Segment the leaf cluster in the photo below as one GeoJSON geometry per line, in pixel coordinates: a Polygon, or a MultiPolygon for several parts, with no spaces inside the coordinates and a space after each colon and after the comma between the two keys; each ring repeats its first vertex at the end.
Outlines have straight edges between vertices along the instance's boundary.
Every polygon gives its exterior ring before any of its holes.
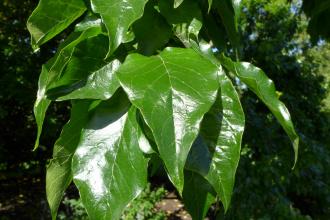
{"type": "Polygon", "coordinates": [[[260,69],[250,63],[234,61],[225,55],[227,51],[239,57],[241,47],[237,21],[240,13],[239,1],[223,1],[165,0],[155,1],[137,0],[117,1],[93,0],[89,1],[75,0],[63,1],[41,0],[26,24],[31,34],[32,46],[35,50],[70,26],[74,29],[59,46],[57,52],[42,68],[34,111],[38,126],[37,149],[47,108],[54,101],[71,100],[72,106],[70,119],[55,144],[52,159],[47,169],[46,186],[48,200],[54,220],[60,202],[66,189],[73,179],[80,193],[83,204],[91,219],[119,219],[126,206],[141,193],[147,184],[148,168],[153,158],[158,158],[165,168],[169,178],[181,196],[188,210],[194,219],[203,219],[211,204],[220,199],[226,211],[229,206],[239,159],[245,120],[238,93],[233,85],[232,78],[244,84],[267,106],[292,141],[296,160],[299,140],[287,108],[278,98],[273,81],[260,69]]]}

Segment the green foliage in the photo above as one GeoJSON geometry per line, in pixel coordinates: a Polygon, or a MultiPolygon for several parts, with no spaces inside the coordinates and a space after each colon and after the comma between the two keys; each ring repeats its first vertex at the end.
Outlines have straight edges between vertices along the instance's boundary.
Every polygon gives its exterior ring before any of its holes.
{"type": "MultiPolygon", "coordinates": [[[[25,24],[26,19],[36,4],[34,1],[20,1],[14,2],[7,0],[0,2],[0,21],[1,25],[0,36],[0,69],[1,73],[0,80],[1,89],[0,98],[0,119],[6,126],[1,126],[0,151],[0,161],[8,163],[8,167],[16,172],[18,167],[19,163],[27,163],[31,160],[38,160],[43,164],[47,161],[42,159],[48,152],[42,147],[44,155],[39,154],[31,151],[31,142],[30,137],[35,135],[33,114],[31,110],[32,104],[35,98],[35,92],[37,88],[36,68],[38,72],[41,66],[41,64],[51,57],[54,44],[59,43],[55,40],[37,53],[33,54],[28,40],[29,36],[25,24]],[[20,149],[20,154],[14,149],[20,149]]],[[[55,125],[55,121],[60,123],[63,119],[63,108],[60,108],[61,104],[52,107],[48,119],[44,122],[51,133],[44,135],[42,146],[52,143],[58,130],[55,125]]]]}
{"type": "Polygon", "coordinates": [[[33,48],[36,49],[41,45],[45,43],[61,32],[71,24],[75,20],[83,14],[86,9],[85,4],[81,0],[59,1],[53,0],[51,1],[41,0],[38,5],[36,9],[35,9],[27,22],[27,26],[30,33],[34,33],[31,36],[31,43],[33,48]],[[55,10],[49,10],[49,8],[53,8],[55,10]]]}
{"type": "Polygon", "coordinates": [[[80,139],[80,134],[82,129],[84,125],[88,119],[88,114],[91,103],[87,101],[75,101],[72,103],[71,116],[70,121],[65,125],[61,134],[58,140],[56,141],[53,152],[53,158],[48,165],[47,169],[46,182],[46,188],[47,196],[51,210],[52,214],[55,219],[56,213],[54,210],[56,210],[60,203],[66,189],[70,184],[72,180],[72,174],[71,170],[72,160],[72,156],[76,149],[80,139]]]}
{"type": "Polygon", "coordinates": [[[312,37],[312,41],[316,42],[320,37],[323,38],[330,39],[330,28],[329,28],[325,25],[324,24],[325,21],[329,21],[330,19],[330,1],[328,0],[305,0],[303,3],[303,9],[307,16],[310,17],[310,21],[308,27],[308,31],[311,35],[312,37]]]}
{"type": "Polygon", "coordinates": [[[138,124],[137,117],[137,109],[131,105],[123,92],[119,90],[118,95],[114,95],[114,98],[100,103],[96,106],[90,117],[90,120],[82,130],[81,140],[74,154],[72,164],[72,170],[75,184],[79,190],[84,205],[91,219],[118,219],[126,205],[137,197],[146,186],[147,182],[147,171],[148,159],[144,157],[143,153],[140,149],[145,149],[150,147],[138,124]]]}
{"type": "Polygon", "coordinates": [[[47,171],[47,196],[54,220],[62,196],[72,177],[80,193],[83,204],[86,209],[90,219],[119,219],[126,206],[141,193],[147,184],[149,158],[156,155],[164,166],[169,178],[185,202],[194,219],[203,219],[210,205],[219,197],[226,211],[229,206],[234,185],[235,175],[240,157],[241,142],[244,129],[245,120],[239,97],[231,80],[232,74],[236,74],[239,82],[244,82],[269,108],[293,142],[295,159],[298,153],[298,139],[287,109],[278,99],[272,81],[260,70],[247,63],[234,62],[228,57],[234,52],[237,59],[241,50],[238,21],[241,4],[236,1],[149,1],[143,0],[135,1],[103,0],[77,1],[64,10],[62,4],[44,6],[43,0],[30,16],[28,24],[34,46],[39,46],[49,40],[71,24],[73,28],[69,35],[59,46],[56,54],[43,66],[39,81],[39,88],[34,110],[38,125],[37,146],[44,118],[48,107],[53,101],[72,100],[71,118],[55,145],[53,159],[47,171]],[[222,31],[223,41],[213,40],[220,36],[211,32],[222,31]],[[153,22],[148,21],[149,12],[156,18],[153,22]],[[146,40],[155,35],[150,46],[146,40]],[[196,190],[199,184],[202,190],[196,190]],[[147,29],[147,33],[140,32],[147,29]]]}
{"type": "MultiPolygon", "coordinates": [[[[162,211],[155,208],[156,204],[161,201],[161,199],[166,195],[166,190],[162,187],[151,189],[150,184],[147,184],[147,186],[136,199],[129,204],[125,209],[120,219],[125,220],[137,219],[154,220],[162,220],[166,219],[166,214],[162,211]]],[[[69,215],[63,212],[59,212],[58,219],[63,220],[87,220],[89,219],[86,211],[81,200],[82,199],[72,199],[64,198],[63,202],[62,202],[65,207],[70,208],[71,215],[69,215]]]]}
{"type": "Polygon", "coordinates": [[[60,127],[64,124],[67,119],[67,105],[64,103],[56,103],[50,107],[46,118],[44,124],[47,131],[42,137],[38,151],[32,151],[34,143],[33,137],[36,135],[35,122],[32,109],[38,82],[38,72],[40,71],[42,63],[45,63],[54,53],[54,51],[60,40],[65,34],[61,34],[35,53],[31,49],[28,31],[26,27],[26,20],[31,13],[39,1],[33,0],[19,0],[15,1],[7,0],[0,1],[0,53],[0,119],[2,125],[0,129],[0,185],[3,192],[0,196],[1,205],[0,214],[0,218],[7,219],[11,219],[17,217],[24,219],[41,219],[45,216],[49,216],[49,209],[45,200],[45,166],[52,152],[51,148],[45,146],[52,146],[60,131],[60,127]]]}
{"type": "Polygon", "coordinates": [[[157,56],[145,57],[135,54],[127,57],[123,66],[119,69],[117,74],[122,86],[133,104],[140,110],[143,117],[153,133],[159,152],[160,156],[163,160],[171,180],[181,194],[183,189],[184,177],[183,171],[188,153],[192,144],[198,133],[198,126],[203,116],[210,108],[215,99],[218,87],[217,78],[217,67],[207,60],[191,49],[168,48],[157,56]]]}
{"type": "MultiPolygon", "coordinates": [[[[296,133],[289,113],[285,106],[278,98],[275,88],[274,84],[265,74],[262,70],[254,66],[249,63],[243,62],[238,62],[234,63],[227,60],[223,60],[223,64],[230,70],[244,83],[261,99],[270,110],[277,119],[284,129],[290,138],[293,143],[295,151],[298,152],[299,140],[298,136],[296,133]]],[[[297,155],[296,153],[295,162],[296,163],[297,159],[297,155]]]]}
{"type": "Polygon", "coordinates": [[[127,206],[122,215],[121,219],[126,220],[135,219],[162,220],[166,219],[166,216],[164,212],[160,210],[157,210],[155,206],[164,197],[166,193],[166,190],[162,187],[157,188],[153,189],[150,188],[150,184],[147,184],[147,188],[143,190],[140,195],[127,206]]]}
{"type": "Polygon", "coordinates": [[[325,105],[330,96],[327,90],[329,83],[329,63],[327,58],[329,54],[329,44],[324,42],[318,46],[312,47],[307,32],[308,23],[305,17],[299,14],[299,5],[291,4],[284,0],[273,1],[261,0],[249,0],[242,2],[243,6],[240,24],[242,30],[244,49],[242,55],[242,59],[262,68],[273,80],[279,90],[278,95],[283,102],[287,104],[298,132],[301,137],[299,157],[304,159],[298,160],[294,171],[290,172],[292,154],[287,151],[288,144],[286,135],[282,131],[275,119],[253,93],[246,89],[245,85],[237,82],[246,116],[246,128],[243,140],[241,158],[236,177],[236,183],[231,205],[224,219],[327,219],[330,214],[329,206],[330,196],[328,186],[330,181],[328,169],[330,159],[329,124],[329,108],[325,105]]]}
{"type": "Polygon", "coordinates": [[[79,199],[72,199],[64,198],[63,202],[62,203],[67,207],[71,209],[72,214],[69,216],[67,216],[67,214],[63,212],[59,212],[57,218],[61,220],[88,220],[88,216],[81,200],[79,199]]]}

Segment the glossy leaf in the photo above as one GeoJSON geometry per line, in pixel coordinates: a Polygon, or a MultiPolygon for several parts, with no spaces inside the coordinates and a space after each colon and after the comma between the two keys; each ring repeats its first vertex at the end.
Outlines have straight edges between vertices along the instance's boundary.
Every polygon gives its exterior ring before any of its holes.
{"type": "Polygon", "coordinates": [[[199,32],[202,26],[202,14],[197,1],[193,0],[186,0],[177,8],[172,7],[171,1],[165,0],[159,0],[159,6],[160,12],[173,27],[174,32],[179,39],[184,43],[191,38],[197,41],[199,32]]]}
{"type": "Polygon", "coordinates": [[[147,169],[148,161],[144,156],[139,147],[144,148],[142,145],[148,145],[144,136],[138,125],[136,117],[136,108],[131,106],[126,96],[123,92],[119,92],[108,101],[101,102],[95,109],[87,126],[83,129],[81,140],[73,157],[72,168],[75,183],[79,190],[82,201],[90,218],[98,220],[119,219],[124,208],[135,198],[136,198],[145,187],[147,182],[147,169]]]}
{"type": "Polygon", "coordinates": [[[298,155],[299,138],[294,128],[289,111],[283,103],[277,98],[275,86],[272,80],[268,78],[266,74],[260,69],[247,62],[234,62],[227,58],[222,56],[222,63],[228,70],[232,72],[256,94],[265,104],[270,110],[277,119],[281,125],[292,141],[295,154],[295,160],[294,164],[297,162],[298,155]]]}
{"type": "Polygon", "coordinates": [[[100,27],[102,27],[102,20],[95,15],[88,15],[80,22],[76,25],[74,31],[77,32],[82,32],[87,30],[91,28],[100,27]]]}
{"type": "Polygon", "coordinates": [[[46,90],[54,86],[62,76],[63,73],[66,69],[67,65],[71,60],[74,54],[75,53],[79,55],[83,54],[88,47],[88,43],[80,44],[87,40],[95,37],[102,34],[101,26],[93,26],[87,29],[82,32],[73,32],[60,46],[57,52],[54,57],[54,62],[49,69],[49,73],[43,85],[46,90]],[[76,47],[81,44],[82,49],[76,47]]]}
{"type": "Polygon", "coordinates": [[[172,30],[170,25],[166,21],[159,13],[154,7],[155,6],[151,0],[146,6],[143,17],[134,23],[133,28],[134,33],[138,44],[138,50],[141,54],[146,55],[152,55],[158,50],[162,48],[169,40],[172,34],[172,30]]]}
{"type": "Polygon", "coordinates": [[[187,161],[186,167],[191,170],[197,172],[207,179],[219,196],[224,206],[225,210],[227,210],[229,206],[234,185],[235,175],[240,156],[240,152],[244,127],[244,115],[237,92],[229,79],[221,69],[219,71],[219,76],[220,88],[217,99],[209,112],[205,115],[201,126],[199,138],[195,142],[192,148],[187,161]]]}
{"type": "MultiPolygon", "coordinates": [[[[72,99],[98,99],[105,100],[110,98],[116,91],[120,85],[115,74],[117,70],[121,64],[118,60],[114,60],[102,67],[101,69],[97,70],[89,75],[85,83],[84,79],[76,84],[76,88],[74,87],[62,89],[56,92],[64,93],[68,93],[68,94],[58,97],[57,100],[60,101],[72,99]],[[74,90],[71,92],[69,91],[74,90]]],[[[50,92],[49,95],[55,95],[50,92]]]]}
{"type": "Polygon", "coordinates": [[[39,77],[38,86],[37,98],[34,105],[34,114],[37,126],[37,135],[35,143],[34,150],[36,150],[39,145],[39,140],[41,135],[43,124],[47,110],[51,102],[50,100],[46,99],[45,90],[45,83],[47,79],[46,79],[49,73],[49,71],[47,65],[43,65],[42,68],[41,72],[39,77]]]}
{"type": "Polygon", "coordinates": [[[210,207],[215,201],[216,194],[214,190],[210,184],[200,175],[194,172],[186,170],[185,173],[185,183],[183,191],[183,200],[185,207],[188,211],[194,220],[203,220],[205,217],[210,207]]]}
{"type": "Polygon", "coordinates": [[[245,119],[238,95],[231,81],[222,69],[221,65],[232,72],[265,102],[294,143],[295,156],[297,160],[298,138],[286,107],[277,98],[273,84],[261,70],[247,63],[236,63],[224,57],[215,57],[213,51],[215,46],[218,51],[237,52],[240,47],[238,22],[241,0],[209,0],[205,1],[187,0],[71,0],[65,1],[42,0],[29,19],[28,24],[34,49],[52,38],[79,19],[66,40],[62,42],[54,57],[43,66],[39,81],[38,94],[34,110],[38,127],[37,147],[47,108],[53,100],[59,101],[77,99],[72,101],[71,119],[64,127],[60,137],[55,144],[52,159],[47,169],[47,196],[54,220],[64,192],[73,178],[90,219],[103,220],[120,218],[123,210],[146,186],[148,170],[153,174],[163,164],[170,179],[177,189],[193,219],[203,219],[216,197],[221,199],[226,212],[230,203],[239,158],[245,119]],[[150,170],[148,158],[152,158],[150,170]]]}
{"type": "Polygon", "coordinates": [[[27,22],[27,26],[29,31],[31,35],[31,43],[33,48],[36,49],[41,45],[51,39],[65,29],[86,11],[86,8],[83,0],[65,0],[67,1],[59,0],[40,0],[38,5],[36,9],[32,13],[27,22]]]}
{"type": "Polygon", "coordinates": [[[131,25],[143,15],[145,5],[147,2],[147,0],[128,0],[124,1],[118,0],[110,0],[112,1],[104,0],[91,0],[92,8],[94,12],[100,14],[103,22],[107,29],[109,37],[109,47],[108,56],[110,56],[118,47],[121,43],[129,41],[128,38],[128,32],[131,25]]]}
{"type": "Polygon", "coordinates": [[[318,40],[322,38],[325,39],[329,40],[330,38],[330,30],[327,25],[326,27],[324,24],[325,21],[329,21],[330,19],[330,0],[305,0],[304,2],[303,0],[302,8],[305,13],[309,18],[310,19],[308,25],[308,32],[311,36],[311,39],[313,43],[317,43],[318,40]]]}
{"type": "Polygon", "coordinates": [[[55,143],[53,153],[53,157],[49,164],[47,168],[46,181],[46,188],[47,198],[51,211],[52,219],[56,219],[57,210],[63,197],[65,191],[71,182],[72,180],[71,164],[73,153],[74,153],[79,142],[80,138],[81,131],[87,122],[88,118],[88,112],[90,109],[91,101],[80,101],[78,102],[73,102],[71,113],[71,117],[68,123],[64,127],[59,138],[55,143]]]}
{"type": "Polygon", "coordinates": [[[174,8],[175,8],[179,7],[184,0],[174,0],[174,8]]]}
{"type": "Polygon", "coordinates": [[[147,57],[136,54],[130,54],[118,71],[118,77],[121,84],[128,95],[132,103],[139,108],[146,122],[152,131],[161,157],[164,162],[170,178],[179,191],[182,192],[184,180],[183,170],[187,155],[195,138],[196,138],[203,115],[209,110],[216,97],[216,92],[218,88],[217,77],[217,67],[209,61],[191,49],[173,48],[168,48],[157,56],[147,57]]]}
{"type": "Polygon", "coordinates": [[[205,33],[215,47],[220,51],[225,51],[228,45],[227,46],[226,34],[226,30],[224,26],[220,23],[216,21],[215,16],[211,13],[209,14],[204,16],[204,22],[203,22],[208,28],[204,30],[206,32],[205,33]]]}
{"type": "MultiPolygon", "coordinates": [[[[58,97],[67,95],[73,92],[78,89],[84,88],[88,90],[87,87],[91,86],[86,83],[91,83],[96,80],[95,75],[99,76],[103,72],[103,75],[105,75],[102,67],[111,71],[113,66],[106,64],[104,57],[107,52],[108,41],[106,36],[100,35],[96,36],[90,37],[79,43],[74,49],[68,61],[64,70],[55,79],[48,87],[47,93],[47,97],[51,99],[55,99],[58,97]]],[[[94,84],[95,89],[105,87],[99,84],[97,88],[94,84]]],[[[93,93],[89,93],[89,97],[93,99],[93,93]]],[[[98,98],[99,96],[96,92],[94,98],[98,98]]],[[[119,64],[115,62],[115,68],[119,64]]],[[[81,93],[81,97],[85,97],[83,93],[81,93]]],[[[110,77],[113,76],[113,71],[110,77]]],[[[118,88],[118,82],[117,85],[118,88]]]]}
{"type": "Polygon", "coordinates": [[[39,141],[46,112],[51,102],[47,97],[46,94],[47,89],[54,83],[55,83],[63,71],[70,60],[74,51],[75,47],[81,42],[86,39],[90,37],[96,36],[101,33],[101,27],[94,27],[96,28],[91,28],[82,32],[75,32],[70,35],[60,46],[57,53],[55,55],[47,64],[42,67],[41,73],[39,77],[38,86],[37,98],[34,107],[34,114],[36,119],[38,131],[37,132],[37,136],[35,144],[35,150],[39,145],[39,141]]]}
{"type": "Polygon", "coordinates": [[[240,17],[242,5],[242,0],[231,0],[233,8],[234,8],[235,16],[236,26],[238,26],[238,21],[240,17]]]}
{"type": "Polygon", "coordinates": [[[238,18],[236,18],[240,15],[236,14],[240,11],[238,10],[236,0],[215,0],[213,4],[214,4],[218,12],[221,17],[222,22],[225,27],[228,36],[231,43],[234,48],[238,48],[240,43],[240,35],[239,35],[237,22],[238,18]]]}
{"type": "Polygon", "coordinates": [[[210,12],[212,6],[213,0],[208,0],[208,6],[209,4],[208,8],[208,12],[210,12]]]}

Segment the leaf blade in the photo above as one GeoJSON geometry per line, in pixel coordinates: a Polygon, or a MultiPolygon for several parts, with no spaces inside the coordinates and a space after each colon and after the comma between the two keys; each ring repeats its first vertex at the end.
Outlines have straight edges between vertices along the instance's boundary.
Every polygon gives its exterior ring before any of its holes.
{"type": "Polygon", "coordinates": [[[173,31],[175,34],[184,44],[191,39],[198,41],[198,35],[202,27],[202,14],[201,10],[197,1],[191,0],[186,0],[177,8],[172,8],[172,1],[162,0],[158,2],[159,4],[160,13],[166,18],[167,22],[173,26],[173,31]]]}
{"type": "Polygon", "coordinates": [[[176,8],[180,6],[184,0],[174,0],[174,8],[176,8]]]}
{"type": "Polygon", "coordinates": [[[187,210],[194,220],[203,220],[205,217],[210,207],[215,201],[215,194],[214,190],[210,184],[203,177],[196,173],[191,171],[185,170],[185,184],[183,192],[183,201],[187,210]]]}
{"type": "Polygon", "coordinates": [[[144,7],[148,0],[129,0],[125,1],[117,0],[110,1],[100,0],[91,0],[92,9],[95,13],[99,13],[107,29],[109,37],[109,50],[107,56],[108,57],[117,49],[120,44],[127,41],[127,33],[131,25],[143,15],[144,7]]]}
{"type": "Polygon", "coordinates": [[[219,196],[226,210],[228,209],[230,202],[235,180],[235,175],[240,156],[240,152],[244,127],[244,113],[242,109],[238,95],[230,80],[220,68],[219,73],[219,78],[220,88],[217,99],[209,112],[204,117],[202,124],[201,123],[200,135],[192,147],[186,166],[187,168],[200,174],[211,184],[219,196]],[[213,127],[213,131],[209,129],[213,127]]]}
{"type": "Polygon", "coordinates": [[[238,49],[240,45],[240,37],[238,29],[238,19],[239,13],[238,15],[239,9],[239,5],[238,1],[226,0],[218,0],[213,3],[218,11],[218,12],[221,17],[222,22],[225,28],[230,41],[230,42],[235,49],[238,49]]]}
{"type": "Polygon", "coordinates": [[[172,34],[171,26],[167,23],[163,16],[154,8],[156,3],[151,1],[146,4],[145,11],[142,17],[133,24],[133,29],[138,45],[138,51],[142,54],[147,56],[152,55],[158,50],[166,44],[169,40],[172,34]]]}
{"type": "MultiPolygon", "coordinates": [[[[79,87],[71,92],[69,91],[73,88],[66,88],[55,91],[58,93],[64,93],[64,95],[57,97],[56,101],[61,101],[75,99],[95,99],[104,100],[108,99],[116,92],[120,85],[116,77],[115,73],[121,64],[118,60],[114,60],[104,66],[100,69],[90,74],[86,80],[86,82],[83,86],[79,87]],[[62,91],[66,89],[68,91],[62,91]]],[[[49,96],[53,96],[56,94],[52,94],[50,90],[47,94],[49,96]]]]}
{"type": "Polygon", "coordinates": [[[281,125],[289,137],[293,145],[294,153],[294,167],[297,161],[298,157],[299,137],[296,132],[289,112],[284,103],[279,100],[276,94],[275,86],[272,80],[268,78],[266,74],[260,69],[247,62],[234,62],[227,58],[223,56],[222,58],[222,63],[226,68],[232,72],[243,82],[260,98],[273,114],[281,125]]]}
{"type": "Polygon", "coordinates": [[[119,86],[119,84],[114,74],[116,70],[120,65],[119,60],[114,60],[108,63],[103,59],[107,52],[108,41],[107,37],[100,35],[89,37],[89,38],[81,42],[76,46],[67,63],[64,70],[52,82],[47,89],[47,98],[54,100],[54,99],[59,101],[74,98],[83,99],[81,98],[100,99],[106,99],[111,97],[119,86]]]}
{"type": "Polygon", "coordinates": [[[213,0],[208,0],[208,13],[209,13],[212,7],[213,0]]]}
{"type": "Polygon", "coordinates": [[[52,219],[56,220],[57,211],[65,191],[71,182],[72,181],[71,162],[72,157],[78,145],[80,138],[80,134],[81,130],[87,121],[88,117],[88,113],[91,102],[89,101],[83,101],[79,102],[74,102],[71,111],[71,116],[69,122],[64,126],[60,136],[56,142],[54,146],[53,154],[53,158],[50,163],[47,167],[46,178],[46,191],[48,203],[51,209],[52,219]]]}
{"type": "Polygon", "coordinates": [[[36,8],[32,13],[28,19],[27,23],[27,27],[31,35],[31,43],[33,48],[36,49],[41,45],[51,39],[62,31],[66,28],[86,11],[86,8],[84,2],[80,0],[67,0],[66,2],[55,0],[41,0],[36,8]]]}
{"type": "Polygon", "coordinates": [[[99,34],[101,30],[98,26],[98,28],[94,28],[88,29],[81,33],[75,32],[70,35],[60,46],[55,56],[44,65],[43,65],[41,73],[39,77],[38,86],[37,97],[34,106],[34,115],[36,120],[37,126],[37,135],[35,143],[34,150],[38,149],[40,137],[42,132],[43,122],[48,108],[52,101],[48,99],[46,93],[47,89],[55,82],[62,73],[71,58],[75,48],[78,44],[87,38],[94,36],[99,34]]]}
{"type": "Polygon", "coordinates": [[[109,101],[103,101],[96,108],[87,126],[83,129],[81,141],[74,155],[72,165],[74,181],[79,190],[84,205],[90,218],[99,220],[114,219],[119,219],[122,211],[146,186],[148,161],[139,148],[140,143],[140,139],[143,135],[141,130],[138,125],[136,118],[136,108],[131,106],[123,92],[119,92],[109,101]]]}
{"type": "Polygon", "coordinates": [[[173,48],[169,48],[157,56],[146,57],[136,54],[129,55],[125,62],[118,71],[118,77],[121,84],[127,94],[133,105],[137,106],[146,122],[151,129],[158,147],[160,155],[164,162],[169,174],[171,180],[180,192],[182,192],[184,179],[183,172],[185,162],[190,148],[198,132],[200,122],[204,114],[208,111],[215,99],[215,95],[219,85],[216,81],[217,67],[206,59],[191,49],[173,48]]]}

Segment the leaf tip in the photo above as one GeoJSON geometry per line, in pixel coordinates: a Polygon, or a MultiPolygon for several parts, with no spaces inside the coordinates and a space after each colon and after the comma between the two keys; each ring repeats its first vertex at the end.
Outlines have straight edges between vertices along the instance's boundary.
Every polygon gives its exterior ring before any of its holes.
{"type": "Polygon", "coordinates": [[[33,50],[34,53],[38,52],[40,49],[40,47],[36,44],[33,42],[31,42],[31,46],[33,50]]]}
{"type": "Polygon", "coordinates": [[[176,176],[175,177],[171,176],[167,171],[168,175],[168,177],[173,184],[177,190],[177,191],[179,194],[181,198],[183,193],[184,182],[183,175],[181,178],[176,176]]]}
{"type": "Polygon", "coordinates": [[[226,200],[222,200],[221,198],[221,202],[223,206],[224,210],[224,214],[226,214],[229,208],[229,206],[230,206],[228,201],[226,200]]]}
{"type": "Polygon", "coordinates": [[[36,151],[38,149],[39,145],[39,138],[38,136],[35,142],[34,147],[32,151],[36,151]]]}
{"type": "Polygon", "coordinates": [[[293,170],[294,170],[298,160],[299,146],[299,139],[297,136],[293,141],[294,157],[294,163],[292,169],[293,170]]]}
{"type": "Polygon", "coordinates": [[[178,8],[181,4],[183,1],[184,0],[175,0],[174,3],[174,8],[178,8]]]}
{"type": "Polygon", "coordinates": [[[210,11],[212,7],[212,0],[209,0],[208,3],[208,9],[207,13],[210,13],[210,11]]]}

